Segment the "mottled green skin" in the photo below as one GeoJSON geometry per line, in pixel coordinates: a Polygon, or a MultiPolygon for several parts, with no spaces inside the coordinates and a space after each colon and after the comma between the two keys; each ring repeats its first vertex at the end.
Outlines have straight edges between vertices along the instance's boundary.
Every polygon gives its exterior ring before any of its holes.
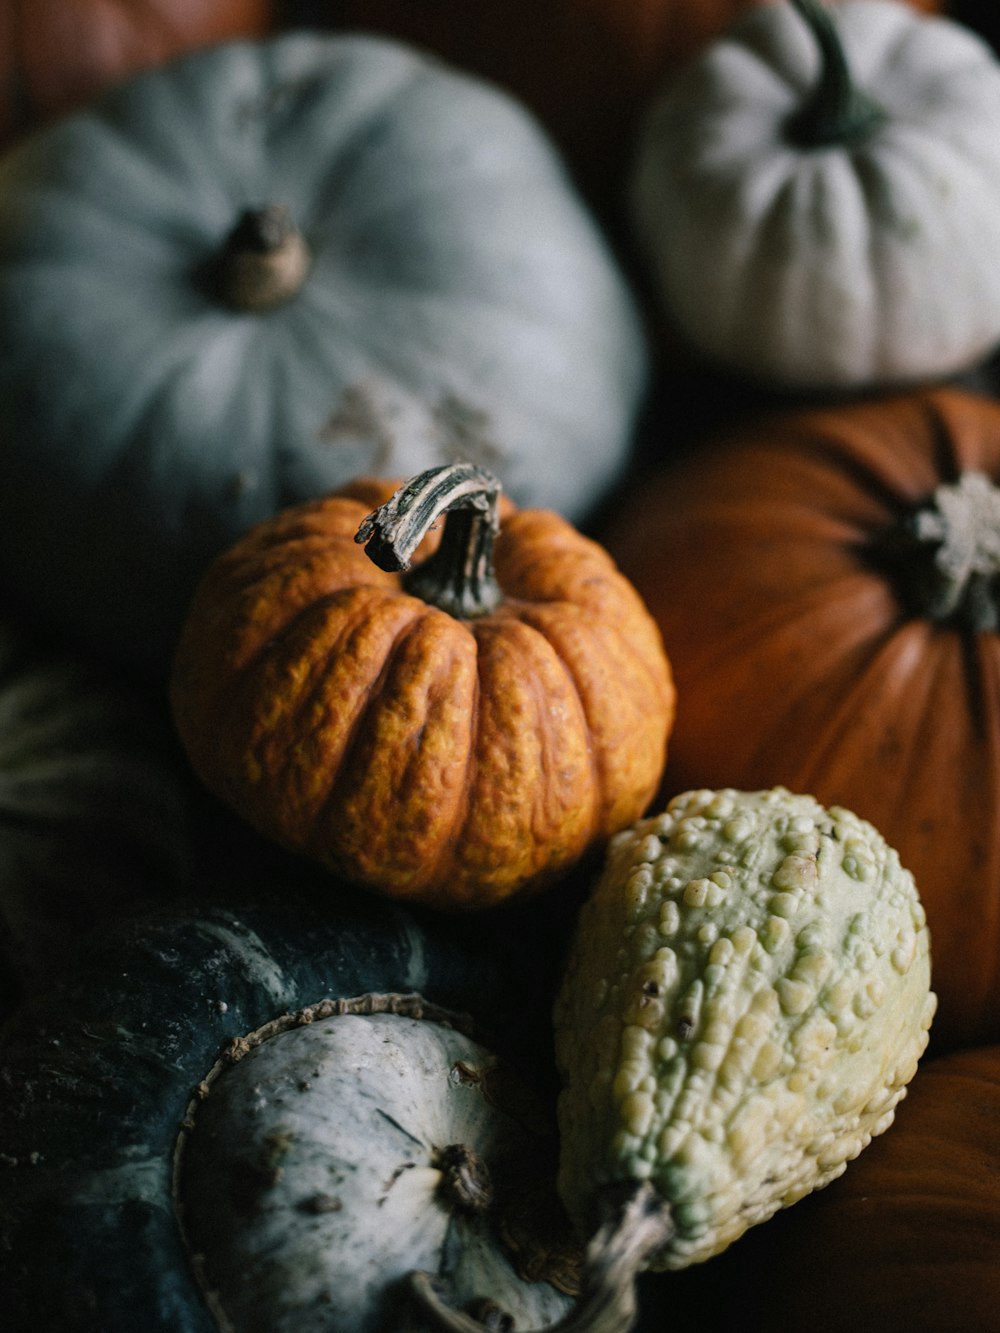
{"type": "Polygon", "coordinates": [[[574,1219],[589,1230],[595,1190],[607,1182],[650,1179],[671,1204],[678,1233],[654,1266],[678,1269],[718,1253],[753,1225],[836,1177],[869,1141],[888,1127],[925,1046],[936,1000],[930,989],[929,935],[912,877],[874,828],[842,809],[824,810],[814,799],[777,789],[769,792],[701,791],[678,796],[662,815],[642,821],[612,841],[603,877],[583,909],[556,1008],[557,1054],[564,1083],[559,1112],[563,1147],[560,1188],[574,1219]]]}

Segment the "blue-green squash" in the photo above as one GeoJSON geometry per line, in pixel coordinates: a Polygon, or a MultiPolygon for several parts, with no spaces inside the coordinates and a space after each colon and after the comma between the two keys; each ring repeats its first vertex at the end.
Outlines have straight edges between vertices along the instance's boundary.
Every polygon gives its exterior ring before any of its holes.
{"type": "Polygon", "coordinates": [[[290,503],[320,495],[358,475],[407,476],[459,456],[488,465],[517,503],[555,508],[575,522],[597,503],[624,468],[647,377],[645,342],[638,311],[616,260],[539,125],[507,94],[387,39],[300,32],[198,52],[114,90],[93,107],[31,136],[0,163],[0,576],[34,613],[111,654],[163,670],[193,584],[208,559],[254,523],[290,503]]]}

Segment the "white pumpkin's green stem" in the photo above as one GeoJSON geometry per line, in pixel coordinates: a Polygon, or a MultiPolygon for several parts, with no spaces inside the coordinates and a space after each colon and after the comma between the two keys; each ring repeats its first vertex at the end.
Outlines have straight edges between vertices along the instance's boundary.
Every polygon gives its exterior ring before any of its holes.
{"type": "Polygon", "coordinates": [[[985,474],[972,470],[964,472],[956,482],[938,486],[928,503],[914,510],[871,546],[875,563],[888,571],[906,608],[912,613],[940,623],[949,623],[971,634],[1000,631],[1000,488],[985,474]]]}
{"type": "Polygon", "coordinates": [[[355,538],[377,566],[390,572],[409,571],[403,585],[408,592],[460,619],[474,619],[491,613],[504,599],[493,569],[493,543],[499,528],[500,482],[490,473],[474,464],[460,462],[422,471],[362,521],[355,538]],[[418,545],[443,515],[447,515],[440,543],[434,554],[411,570],[410,562],[418,545]]]}
{"type": "MultiPolygon", "coordinates": [[[[625,1333],[633,1327],[637,1314],[635,1279],[652,1257],[670,1241],[675,1231],[669,1206],[651,1184],[645,1182],[627,1187],[624,1197],[607,1199],[608,1219],[598,1230],[587,1247],[583,1289],[576,1307],[563,1319],[548,1328],[544,1333],[625,1333]]],[[[441,1292],[439,1279],[426,1272],[413,1272],[408,1281],[410,1295],[428,1329],[438,1333],[483,1333],[484,1325],[468,1313],[449,1307],[441,1292]]]]}
{"type": "Polygon", "coordinates": [[[215,298],[232,309],[242,312],[264,312],[292,300],[299,292],[310,268],[311,256],[305,240],[295,224],[288,209],[280,204],[262,208],[245,210],[229,234],[220,253],[209,266],[209,284],[215,298]]]}
{"type": "Polygon", "coordinates": [[[886,117],[874,99],[856,85],[833,17],[819,0],[790,0],[810,29],[819,47],[821,58],[821,71],[819,81],[807,100],[786,125],[786,136],[798,147],[852,146],[864,140],[886,117]]]}

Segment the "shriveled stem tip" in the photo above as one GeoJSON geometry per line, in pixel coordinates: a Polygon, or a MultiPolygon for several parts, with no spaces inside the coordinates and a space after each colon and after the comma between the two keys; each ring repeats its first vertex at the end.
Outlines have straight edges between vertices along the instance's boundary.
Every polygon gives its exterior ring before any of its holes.
{"type": "Polygon", "coordinates": [[[448,515],[438,550],[410,573],[404,584],[407,591],[461,619],[472,619],[490,613],[503,599],[492,565],[493,542],[499,527],[500,483],[491,473],[473,464],[459,462],[421,472],[363,520],[354,538],[378,567],[391,572],[409,571],[412,557],[419,544],[443,515],[448,515]]]}
{"type": "MultiPolygon", "coordinates": [[[[648,1181],[628,1187],[625,1197],[609,1202],[610,1214],[587,1246],[583,1291],[578,1303],[566,1317],[543,1333],[626,1333],[633,1327],[637,1313],[634,1281],[652,1257],[668,1243],[675,1233],[669,1205],[648,1181]]],[[[408,1275],[409,1294],[428,1330],[444,1333],[483,1333],[484,1325],[467,1313],[448,1306],[441,1293],[439,1280],[435,1275],[417,1271],[408,1275]]]]}

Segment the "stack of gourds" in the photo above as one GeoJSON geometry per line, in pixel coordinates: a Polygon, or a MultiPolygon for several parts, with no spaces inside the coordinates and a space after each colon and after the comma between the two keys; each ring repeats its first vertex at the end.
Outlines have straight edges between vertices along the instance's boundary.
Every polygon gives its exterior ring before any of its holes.
{"type": "Polygon", "coordinates": [[[1000,344],[1000,63],[986,40],[931,0],[746,0],[515,6],[259,3],[46,6],[0,2],[0,348],[0,1248],[6,1257],[0,1323],[13,1330],[404,1330],[702,1328],[986,1328],[1000,1298],[1000,776],[1000,415],[991,362],[1000,344]]]}

